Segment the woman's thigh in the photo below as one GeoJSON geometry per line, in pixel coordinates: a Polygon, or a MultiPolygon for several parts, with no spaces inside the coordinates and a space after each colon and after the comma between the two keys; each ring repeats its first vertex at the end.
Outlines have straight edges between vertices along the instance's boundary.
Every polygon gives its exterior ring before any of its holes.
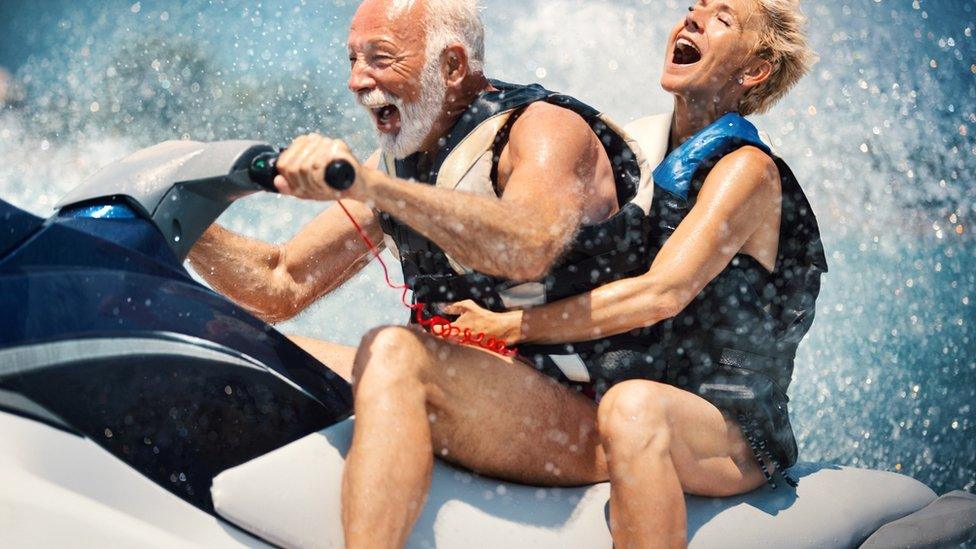
{"type": "Polygon", "coordinates": [[[709,402],[694,394],[669,385],[653,382],[666,404],[666,410],[671,432],[671,457],[684,491],[689,494],[713,497],[729,496],[749,492],[765,483],[765,478],[738,424],[709,402]]]}

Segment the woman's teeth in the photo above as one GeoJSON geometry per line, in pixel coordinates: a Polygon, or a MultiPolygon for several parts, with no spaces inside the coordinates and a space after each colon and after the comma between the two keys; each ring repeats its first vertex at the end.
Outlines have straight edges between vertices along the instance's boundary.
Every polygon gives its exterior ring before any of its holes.
{"type": "Polygon", "coordinates": [[[678,38],[675,44],[675,48],[673,54],[674,63],[681,65],[693,64],[701,60],[701,54],[697,47],[689,40],[682,38],[678,38]]]}

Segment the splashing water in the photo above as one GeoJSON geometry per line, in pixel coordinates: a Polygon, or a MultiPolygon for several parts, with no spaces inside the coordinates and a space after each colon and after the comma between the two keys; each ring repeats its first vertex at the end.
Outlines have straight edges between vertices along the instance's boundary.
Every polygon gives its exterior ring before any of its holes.
{"type": "MultiPolygon", "coordinates": [[[[790,402],[803,458],[900,471],[916,477],[940,491],[976,488],[976,247],[972,233],[976,227],[976,148],[971,134],[976,132],[976,4],[971,1],[852,0],[847,2],[807,3],[812,43],[822,57],[812,74],[771,113],[756,119],[801,179],[819,215],[831,264],[814,328],[801,349],[790,402]]],[[[345,32],[355,1],[203,1],[136,3],[129,1],[7,1],[0,8],[9,31],[0,60],[13,70],[15,85],[0,115],[0,197],[45,216],[59,197],[97,168],[139,148],[168,139],[263,139],[279,145],[308,130],[345,138],[360,155],[370,151],[373,131],[345,88],[345,32]]],[[[537,81],[596,105],[622,122],[669,108],[669,98],[658,86],[667,33],[686,6],[670,0],[493,0],[487,9],[489,74],[515,82],[537,81]]],[[[368,327],[405,320],[396,295],[383,286],[376,265],[281,330],[353,344],[368,327]]],[[[231,229],[267,240],[285,240],[323,206],[265,195],[236,205],[220,220],[231,229]]]]}

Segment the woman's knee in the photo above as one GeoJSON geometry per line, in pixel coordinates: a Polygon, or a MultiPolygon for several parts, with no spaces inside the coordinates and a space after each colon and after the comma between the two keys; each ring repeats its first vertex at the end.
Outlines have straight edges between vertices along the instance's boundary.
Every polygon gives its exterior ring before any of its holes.
{"type": "Polygon", "coordinates": [[[621,383],[611,388],[601,401],[598,410],[598,429],[604,446],[609,452],[650,449],[662,452],[670,451],[671,431],[667,407],[669,386],[640,379],[621,383]]]}

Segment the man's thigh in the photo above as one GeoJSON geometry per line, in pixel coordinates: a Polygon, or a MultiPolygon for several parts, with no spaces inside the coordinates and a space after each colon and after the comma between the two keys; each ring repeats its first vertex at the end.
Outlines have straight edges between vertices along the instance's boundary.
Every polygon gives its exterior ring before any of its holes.
{"type": "Polygon", "coordinates": [[[671,427],[671,456],[685,493],[714,497],[728,496],[748,492],[762,485],[765,479],[749,445],[736,422],[725,415],[711,403],[692,393],[667,385],[660,385],[667,402],[668,417],[671,427]]]}
{"type": "Polygon", "coordinates": [[[596,405],[591,400],[521,362],[479,349],[456,345],[417,331],[428,351],[429,368],[424,368],[433,446],[436,455],[485,475],[528,484],[577,485],[607,480],[606,464],[596,429],[596,405]]]}

